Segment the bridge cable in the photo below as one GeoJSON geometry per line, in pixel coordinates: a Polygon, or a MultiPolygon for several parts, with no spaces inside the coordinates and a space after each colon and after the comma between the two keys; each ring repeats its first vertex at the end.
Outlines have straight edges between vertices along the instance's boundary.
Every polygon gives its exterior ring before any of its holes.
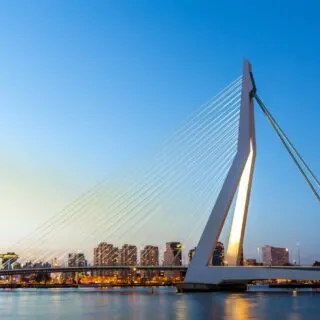
{"type": "MultiPolygon", "coordinates": [[[[239,80],[237,80],[231,84],[227,90],[222,90],[222,93],[213,99],[197,114],[195,116],[191,121],[187,122],[187,126],[182,127],[182,130],[178,131],[178,135],[175,135],[173,140],[180,146],[182,142],[184,145],[182,149],[188,148],[190,152],[192,148],[193,154],[191,157],[187,153],[188,159],[188,164],[183,166],[189,167],[191,162],[196,161],[196,158],[201,159],[199,164],[202,164],[203,160],[207,158],[207,156],[204,157],[203,150],[201,152],[197,151],[202,144],[212,143],[212,139],[208,139],[208,134],[207,129],[211,127],[209,125],[212,121],[212,116],[216,121],[219,120],[215,125],[214,130],[210,129],[210,137],[212,134],[216,135],[218,130],[220,133],[220,137],[224,143],[222,144],[226,148],[228,145],[225,140],[226,136],[222,133],[224,130],[234,128],[234,115],[237,120],[238,114],[233,112],[233,101],[235,100],[237,106],[240,101],[236,100],[238,96],[238,92],[239,80]],[[223,107],[217,109],[211,107],[214,105],[223,107]],[[227,119],[229,120],[227,124],[223,120],[227,119]],[[185,144],[186,140],[188,140],[187,147],[185,144]],[[188,139],[191,135],[192,138],[191,141],[188,139]],[[222,120],[224,124],[221,129],[222,120]],[[207,134],[204,134],[204,129],[206,129],[205,132],[207,134]],[[217,114],[215,110],[219,110],[217,114]],[[205,116],[211,115],[208,117],[202,117],[205,116]]],[[[126,209],[131,208],[130,212],[132,212],[132,214],[136,214],[136,222],[140,225],[144,220],[146,207],[150,205],[148,204],[143,205],[143,208],[132,208],[132,202],[137,195],[140,197],[147,194],[146,198],[150,201],[150,197],[154,197],[153,196],[155,190],[157,193],[158,186],[154,185],[156,181],[163,175],[164,169],[168,168],[173,161],[171,158],[174,154],[170,153],[170,161],[166,160],[163,164],[165,166],[160,166],[161,169],[154,171],[154,166],[152,172],[140,172],[147,175],[147,180],[151,180],[152,184],[147,183],[143,183],[142,188],[139,182],[137,186],[135,186],[133,191],[134,197],[129,196],[130,192],[128,194],[129,198],[125,199],[119,207],[118,200],[116,205],[112,205],[113,209],[116,209],[116,213],[113,218],[118,222],[121,222],[121,226],[117,228],[123,230],[126,224],[132,220],[132,216],[125,215],[126,209]],[[121,216],[119,219],[119,212],[121,216]],[[138,190],[135,188],[138,187],[138,190]]],[[[90,194],[89,195],[85,194],[84,198],[90,197],[88,202],[86,198],[83,206],[82,204],[77,208],[73,208],[73,204],[69,208],[67,207],[64,213],[67,211],[67,217],[64,216],[63,219],[55,222],[53,218],[50,222],[45,224],[45,228],[41,230],[40,234],[37,234],[37,239],[33,240],[30,239],[32,244],[34,242],[40,243],[36,240],[41,238],[43,245],[45,238],[49,238],[49,234],[55,233],[62,230],[62,222],[64,226],[63,229],[65,229],[66,223],[72,222],[71,220],[73,217],[75,212],[78,213],[83,210],[81,218],[87,220],[87,217],[93,221],[91,214],[89,213],[96,208],[92,208],[92,204],[94,207],[100,202],[100,198],[97,202],[94,198],[97,197],[101,198],[101,195],[105,193],[105,189],[101,191],[100,187],[105,188],[103,181],[99,187],[90,194]],[[43,232],[46,236],[40,236],[43,232]],[[51,230],[47,230],[48,227],[51,230]],[[71,208],[71,212],[69,211],[71,208]]],[[[168,175],[164,175],[165,185],[172,186],[165,192],[168,193],[168,190],[172,190],[173,186],[179,181],[182,181],[179,173],[177,179],[173,185],[170,181],[172,178],[172,173],[170,170],[168,175]]],[[[100,223],[97,231],[101,232],[105,232],[105,221],[110,221],[110,217],[95,217],[100,223]]],[[[52,250],[49,253],[46,249],[46,253],[37,259],[42,258],[48,257],[56,250],[52,250]]],[[[174,153],[178,153],[173,157],[179,159],[179,153],[177,152],[181,147],[176,148],[174,153]]],[[[203,149],[207,151],[214,149],[220,149],[212,147],[216,144],[212,144],[210,149],[203,149]]],[[[27,248],[32,248],[32,245],[28,244],[27,248]]],[[[214,175],[215,170],[209,171],[214,175]]],[[[63,211],[57,215],[61,216],[63,211]]],[[[111,225],[115,224],[113,222],[112,220],[111,225]]],[[[89,236],[93,235],[90,232],[89,236]]],[[[93,237],[96,238],[96,235],[93,237]]],[[[201,184],[197,187],[201,186],[201,184]]],[[[218,138],[219,136],[215,137],[218,138]]]]}
{"type": "Polygon", "coordinates": [[[301,165],[297,159],[298,158],[305,166],[310,175],[311,175],[319,186],[319,181],[304,160],[297,150],[293,145],[279,125],[278,123],[271,114],[257,94],[255,94],[255,98],[261,109],[268,119],[271,125],[275,131],[284,146],[301,173],[314,194],[320,202],[320,196],[317,191],[313,184],[308,177],[301,165]],[[291,151],[290,146],[294,151],[294,153],[291,151]]]}
{"type": "Polygon", "coordinates": [[[265,110],[268,114],[268,115],[272,120],[286,140],[289,145],[294,151],[300,160],[306,168],[312,177],[320,187],[320,181],[315,175],[307,164],[297,150],[288,137],[282,129],[279,124],[266,107],[258,96],[256,94],[256,97],[255,97],[259,104],[259,105],[262,104],[264,108],[263,110],[265,110]]]}
{"type": "MultiPolygon", "coordinates": [[[[231,84],[233,85],[228,87],[231,87],[235,85],[233,84],[231,84]]],[[[222,93],[224,94],[223,90],[222,93]]],[[[210,101],[209,106],[211,103],[210,101]]],[[[238,84],[237,82],[236,84],[238,84]]],[[[216,98],[218,98],[217,96],[216,98]]],[[[65,220],[64,218],[63,220],[65,220]]],[[[217,102],[217,99],[216,100],[217,102]]],[[[206,107],[207,109],[207,106],[206,107]]],[[[52,225],[51,224],[51,226],[52,226],[52,225]]]]}

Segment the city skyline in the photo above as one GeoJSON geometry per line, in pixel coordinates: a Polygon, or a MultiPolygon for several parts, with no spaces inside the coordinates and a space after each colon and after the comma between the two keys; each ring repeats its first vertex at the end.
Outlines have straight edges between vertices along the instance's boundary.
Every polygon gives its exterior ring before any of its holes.
{"type": "MultiPolygon", "coordinates": [[[[147,244],[143,246],[139,246],[135,244],[123,244],[116,247],[114,244],[104,241],[99,243],[93,248],[91,253],[85,252],[80,250],[69,252],[64,260],[59,260],[55,257],[42,261],[35,257],[35,260],[27,260],[23,261],[19,260],[19,253],[11,252],[2,255],[2,265],[4,269],[18,269],[22,267],[51,267],[66,266],[70,267],[95,266],[162,266],[179,265],[186,266],[190,264],[195,253],[196,247],[189,249],[185,247],[182,242],[166,242],[163,246],[147,244]]],[[[300,252],[290,252],[289,248],[281,247],[276,247],[265,244],[256,258],[246,255],[242,249],[240,265],[251,266],[281,266],[300,265],[300,252]]],[[[215,266],[228,266],[228,262],[225,258],[225,250],[224,243],[218,241],[216,246],[212,253],[210,265],[215,266]]],[[[314,260],[311,265],[315,265],[319,260],[314,260]]]]}

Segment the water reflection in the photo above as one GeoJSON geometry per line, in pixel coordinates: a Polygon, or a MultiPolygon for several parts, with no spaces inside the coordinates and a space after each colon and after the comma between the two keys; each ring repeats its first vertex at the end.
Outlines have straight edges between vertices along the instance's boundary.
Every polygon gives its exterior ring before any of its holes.
{"type": "Polygon", "coordinates": [[[241,294],[230,294],[225,297],[224,312],[224,318],[229,320],[242,320],[253,319],[254,317],[254,311],[253,313],[254,304],[248,298],[248,296],[241,294]]]}
{"type": "Polygon", "coordinates": [[[0,319],[21,320],[25,319],[48,320],[113,320],[127,319],[138,320],[165,320],[169,319],[186,320],[210,319],[219,320],[245,320],[249,319],[268,320],[278,319],[297,320],[307,319],[312,320],[319,320],[320,308],[320,295],[300,295],[294,296],[284,294],[280,295],[254,294],[234,294],[218,292],[212,293],[176,294],[173,288],[158,288],[153,293],[149,290],[136,288],[125,290],[83,290],[79,289],[54,291],[48,290],[26,290],[0,291],[0,319]]]}
{"type": "Polygon", "coordinates": [[[179,320],[185,320],[187,319],[186,314],[186,307],[185,300],[183,299],[179,300],[177,300],[175,304],[176,312],[176,319],[179,320]]]}

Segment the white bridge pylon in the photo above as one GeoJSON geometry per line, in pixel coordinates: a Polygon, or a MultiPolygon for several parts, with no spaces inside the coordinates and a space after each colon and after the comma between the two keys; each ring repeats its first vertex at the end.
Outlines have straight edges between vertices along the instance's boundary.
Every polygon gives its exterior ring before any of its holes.
{"type": "Polygon", "coordinates": [[[233,281],[244,281],[256,279],[268,279],[283,278],[301,280],[320,280],[320,270],[314,270],[300,268],[266,267],[244,267],[240,265],[245,230],[256,154],[256,149],[254,115],[254,108],[253,101],[255,93],[255,86],[252,74],[251,66],[248,61],[244,61],[243,66],[242,86],[241,97],[239,127],[237,151],[206,225],[196,249],[193,259],[189,266],[185,279],[185,284],[216,284],[233,281]],[[226,256],[226,266],[211,266],[212,254],[215,248],[233,200],[237,192],[237,195],[230,233],[226,256]]]}

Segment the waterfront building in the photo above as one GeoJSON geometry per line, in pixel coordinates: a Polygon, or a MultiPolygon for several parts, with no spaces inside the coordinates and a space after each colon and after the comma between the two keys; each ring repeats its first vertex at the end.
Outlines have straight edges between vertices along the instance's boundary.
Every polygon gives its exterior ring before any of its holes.
{"type": "Polygon", "coordinates": [[[127,266],[132,266],[137,265],[137,246],[134,245],[124,244],[120,250],[120,265],[127,266]]]}
{"type": "Polygon", "coordinates": [[[103,266],[105,265],[114,266],[119,264],[119,251],[117,247],[115,247],[111,244],[109,244],[105,242],[101,242],[95,249],[94,247],[94,265],[97,266],[103,266]]]}
{"type": "MultiPolygon", "coordinates": [[[[159,266],[159,248],[156,246],[150,245],[146,245],[140,252],[140,265],[143,266],[159,266]]],[[[146,271],[141,271],[141,276],[145,278],[151,278],[159,275],[159,271],[151,270],[144,270],[146,271]]]]}
{"type": "Polygon", "coordinates": [[[224,247],[223,243],[218,241],[212,255],[212,265],[215,266],[223,266],[224,264],[224,247]]]}
{"type": "MultiPolygon", "coordinates": [[[[95,266],[114,266],[119,265],[119,252],[118,248],[113,246],[113,244],[110,244],[105,242],[101,242],[95,249],[94,247],[94,257],[93,261],[95,266]]],[[[115,274],[115,271],[99,271],[94,273],[96,274],[94,275],[105,276],[111,276],[115,274]]]]}
{"type": "Polygon", "coordinates": [[[120,251],[118,247],[113,247],[112,256],[112,261],[113,265],[118,266],[116,265],[120,265],[120,251]]]}
{"type": "Polygon", "coordinates": [[[87,265],[87,261],[86,261],[84,253],[69,253],[68,256],[68,267],[83,267],[87,265]]]}
{"type": "Polygon", "coordinates": [[[182,244],[179,242],[167,242],[166,245],[166,249],[164,253],[164,259],[163,264],[169,266],[178,266],[182,265],[182,244]]]}
{"type": "Polygon", "coordinates": [[[262,248],[262,253],[263,265],[272,266],[281,266],[288,265],[289,263],[289,250],[286,248],[273,247],[268,245],[262,248]]]}
{"type": "Polygon", "coordinates": [[[49,262],[45,262],[37,261],[39,262],[35,262],[32,266],[32,268],[51,268],[52,266],[49,262]]]}
{"type": "Polygon", "coordinates": [[[98,247],[95,247],[93,250],[93,264],[94,266],[98,266],[100,261],[100,255],[98,249],[99,251],[98,247]]]}
{"type": "Polygon", "coordinates": [[[158,266],[159,264],[159,248],[156,246],[151,245],[147,245],[141,250],[140,255],[140,265],[143,266],[158,266]]]}
{"type": "Polygon", "coordinates": [[[244,261],[244,265],[247,266],[257,266],[258,264],[256,259],[245,259],[244,261]]]}
{"type": "MultiPolygon", "coordinates": [[[[133,266],[137,265],[137,246],[128,244],[124,244],[119,251],[119,261],[120,265],[125,266],[133,266]]],[[[121,277],[126,279],[126,280],[130,281],[131,277],[134,276],[135,272],[124,270],[126,271],[122,271],[119,273],[121,277]]]]}
{"type": "Polygon", "coordinates": [[[32,261],[27,261],[21,266],[23,267],[21,268],[28,269],[32,268],[33,264],[32,265],[32,261]]]}
{"type": "Polygon", "coordinates": [[[42,268],[43,267],[43,263],[40,261],[33,263],[32,268],[42,268]]]}

